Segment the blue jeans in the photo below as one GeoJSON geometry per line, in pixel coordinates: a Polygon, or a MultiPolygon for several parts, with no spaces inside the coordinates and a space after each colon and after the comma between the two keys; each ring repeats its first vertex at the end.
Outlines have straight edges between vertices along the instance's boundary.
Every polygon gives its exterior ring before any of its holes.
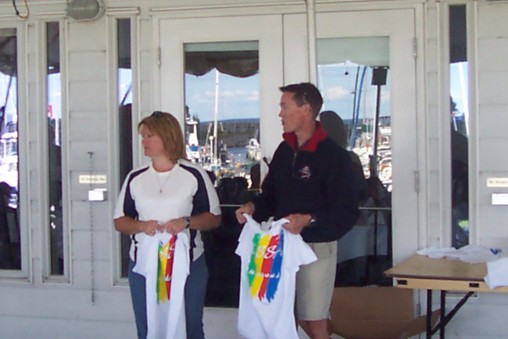
{"type": "MultiPolygon", "coordinates": [[[[204,254],[190,264],[190,274],[187,278],[185,289],[186,326],[188,339],[204,339],[203,320],[203,312],[208,276],[208,271],[204,254]]],[[[147,335],[146,298],[145,279],[143,276],[132,271],[135,264],[131,259],[129,265],[128,276],[138,336],[139,339],[145,339],[147,335]]]]}

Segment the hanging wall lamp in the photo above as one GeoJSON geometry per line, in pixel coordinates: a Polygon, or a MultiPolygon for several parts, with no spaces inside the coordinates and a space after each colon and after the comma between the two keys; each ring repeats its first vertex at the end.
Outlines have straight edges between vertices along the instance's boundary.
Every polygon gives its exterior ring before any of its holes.
{"type": "Polygon", "coordinates": [[[103,0],[70,0],[68,4],[67,14],[74,19],[80,21],[90,21],[95,20],[99,18],[103,15],[104,11],[104,7],[103,0]]]}

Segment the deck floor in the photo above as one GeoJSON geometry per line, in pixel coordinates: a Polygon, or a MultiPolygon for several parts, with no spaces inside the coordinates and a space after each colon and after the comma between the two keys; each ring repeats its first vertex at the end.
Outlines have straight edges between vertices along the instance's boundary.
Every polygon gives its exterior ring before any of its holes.
{"type": "MultiPolygon", "coordinates": [[[[221,308],[205,307],[204,318],[205,335],[207,339],[243,339],[243,337],[238,334],[237,330],[238,308],[221,308]]],[[[300,328],[298,332],[300,339],[310,339],[300,328]]],[[[333,334],[331,338],[336,339],[341,337],[333,334]]]]}

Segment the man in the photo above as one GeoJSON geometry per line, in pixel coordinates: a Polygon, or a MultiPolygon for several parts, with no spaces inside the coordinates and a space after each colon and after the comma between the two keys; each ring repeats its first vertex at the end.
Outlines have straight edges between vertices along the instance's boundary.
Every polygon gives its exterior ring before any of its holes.
{"type": "Polygon", "coordinates": [[[285,218],[290,221],[283,226],[292,233],[300,234],[305,242],[309,244],[318,258],[316,262],[301,267],[297,274],[296,292],[297,318],[313,339],[329,338],[327,326],[328,314],[334,286],[336,263],[337,240],[351,229],[358,216],[357,200],[353,185],[351,161],[347,151],[340,147],[329,137],[316,119],[322,107],[323,99],[318,89],[312,83],[300,83],[281,87],[280,112],[284,133],[282,142],[278,147],[269,166],[269,171],[262,185],[262,192],[255,199],[236,210],[237,219],[241,224],[246,221],[242,213],[251,214],[257,221],[266,221],[271,215],[276,219],[285,218]]]}

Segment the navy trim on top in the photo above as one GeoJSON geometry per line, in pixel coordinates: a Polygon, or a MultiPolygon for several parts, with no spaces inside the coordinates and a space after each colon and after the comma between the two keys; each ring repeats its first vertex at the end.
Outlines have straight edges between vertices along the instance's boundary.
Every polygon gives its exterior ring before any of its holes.
{"type": "MultiPolygon", "coordinates": [[[[202,175],[200,171],[193,167],[180,164],[181,168],[191,173],[196,179],[198,183],[198,188],[193,198],[193,208],[191,214],[192,216],[211,211],[210,210],[210,203],[208,197],[208,193],[205,182],[202,175]]],[[[196,235],[197,237],[197,230],[190,230],[190,234],[191,238],[190,241],[191,249],[190,253],[191,257],[191,262],[193,261],[192,254],[192,248],[196,247],[195,240],[196,235]]]]}
{"type": "MultiPolygon", "coordinates": [[[[134,199],[132,197],[130,187],[132,180],[141,174],[148,170],[149,167],[146,167],[131,173],[129,176],[124,199],[123,208],[124,215],[133,218],[134,220],[138,220],[138,213],[136,208],[134,199]]],[[[131,235],[131,240],[135,243],[134,258],[134,262],[138,261],[137,260],[137,248],[138,250],[137,243],[138,243],[136,239],[135,234],[131,235]]]]}

